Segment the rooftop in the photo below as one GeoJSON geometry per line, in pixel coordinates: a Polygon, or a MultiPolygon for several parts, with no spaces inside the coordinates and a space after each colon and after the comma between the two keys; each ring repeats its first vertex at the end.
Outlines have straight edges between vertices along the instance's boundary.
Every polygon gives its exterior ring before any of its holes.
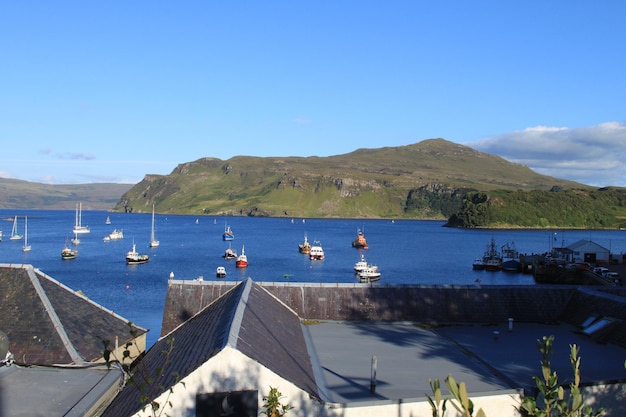
{"type": "Polygon", "coordinates": [[[569,360],[569,344],[576,344],[580,347],[582,384],[606,381],[626,380],[626,372],[624,368],[625,350],[615,345],[598,343],[575,328],[565,324],[552,325],[513,323],[512,331],[508,331],[508,323],[487,326],[467,325],[426,328],[410,323],[386,323],[325,321],[305,326],[309,341],[314,348],[327,402],[339,403],[423,398],[432,393],[428,379],[444,380],[450,373],[458,382],[465,382],[471,397],[504,390],[530,389],[534,387],[533,376],[540,374],[540,356],[535,342],[544,336],[555,335],[552,365],[562,382],[573,376],[569,360]],[[370,392],[372,357],[377,358],[375,393],[370,392]]]}

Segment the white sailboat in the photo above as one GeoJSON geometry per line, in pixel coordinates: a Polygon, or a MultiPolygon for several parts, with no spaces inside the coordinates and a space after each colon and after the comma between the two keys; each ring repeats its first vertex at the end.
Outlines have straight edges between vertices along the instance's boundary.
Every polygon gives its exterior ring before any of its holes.
{"type": "Polygon", "coordinates": [[[74,233],[74,237],[71,240],[72,244],[74,245],[78,245],[80,244],[80,240],[77,233],[74,233]]]}
{"type": "Polygon", "coordinates": [[[82,223],[82,203],[77,204],[76,212],[76,216],[75,225],[73,229],[73,233],[76,234],[83,234],[90,233],[90,230],[88,226],[83,226],[82,223]]]}
{"type": "Polygon", "coordinates": [[[152,247],[157,247],[161,244],[160,243],[157,239],[156,241],[155,232],[155,208],[153,203],[152,217],[151,232],[150,242],[149,246],[152,247]]]}
{"type": "Polygon", "coordinates": [[[27,219],[27,215],[25,218],[25,226],[24,241],[23,250],[24,252],[28,252],[31,251],[31,245],[28,244],[28,232],[27,219]]]}
{"type": "Polygon", "coordinates": [[[23,236],[18,233],[17,226],[18,216],[15,216],[14,219],[10,240],[21,240],[23,236]]]}

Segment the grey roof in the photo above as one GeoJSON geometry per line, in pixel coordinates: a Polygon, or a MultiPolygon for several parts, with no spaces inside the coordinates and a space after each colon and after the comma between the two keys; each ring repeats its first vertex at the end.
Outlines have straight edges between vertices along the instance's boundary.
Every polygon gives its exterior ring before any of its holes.
{"type": "Polygon", "coordinates": [[[567,248],[573,251],[581,250],[579,249],[583,248],[590,249],[592,248],[599,252],[608,252],[610,250],[590,240],[581,239],[567,246],[567,248]]]}
{"type": "MultiPolygon", "coordinates": [[[[157,369],[163,368],[162,378],[157,383],[166,389],[191,373],[218,353],[227,346],[234,348],[295,384],[313,396],[318,397],[314,374],[299,319],[295,313],[257,284],[249,279],[236,286],[159,340],[146,354],[142,361],[142,367],[149,375],[153,375],[157,369]],[[166,353],[173,346],[169,358],[166,353]]],[[[108,416],[122,417],[136,413],[143,405],[140,399],[141,393],[134,384],[128,384],[103,413],[103,417],[108,416]]],[[[158,392],[154,396],[162,394],[158,392]]]]}
{"type": "MultiPolygon", "coordinates": [[[[165,373],[163,384],[166,388],[174,383],[173,372],[188,375],[227,345],[237,349],[324,402],[350,407],[383,401],[423,400],[430,391],[429,378],[444,380],[448,374],[466,383],[473,396],[532,389],[532,377],[538,374],[540,358],[536,346],[537,339],[552,334],[556,336],[553,367],[564,381],[571,375],[567,349],[570,343],[581,345],[583,383],[592,384],[610,381],[624,381],[623,363],[626,327],[625,291],[622,287],[526,286],[384,286],[294,283],[254,283],[249,279],[243,283],[179,281],[169,283],[164,320],[175,326],[146,355],[147,368],[154,371],[166,361],[163,353],[169,340],[174,340],[171,369],[165,373]],[[617,318],[609,333],[584,334],[580,324],[591,316],[617,318]],[[371,358],[377,356],[378,368],[376,391],[370,392],[371,358]],[[508,332],[508,317],[514,318],[514,331],[508,332]]],[[[104,416],[127,416],[140,408],[137,392],[129,385],[114,401],[104,416]]]]}
{"type": "MultiPolygon", "coordinates": [[[[0,330],[6,334],[8,341],[8,349],[16,362],[8,361],[0,367],[0,416],[47,416],[54,415],[75,416],[91,415],[113,396],[123,379],[123,373],[117,369],[108,369],[102,364],[92,363],[102,359],[104,347],[101,339],[126,341],[131,339],[130,329],[126,320],[107,310],[29,265],[0,264],[0,330]]],[[[144,334],[146,330],[133,325],[138,335],[144,334]]]]}
{"type": "Polygon", "coordinates": [[[96,367],[25,367],[14,365],[0,368],[0,391],[2,395],[0,403],[0,416],[20,416],[37,417],[52,416],[81,417],[94,414],[96,410],[101,409],[104,403],[109,400],[119,387],[123,377],[122,373],[115,369],[109,370],[103,365],[96,367]]]}
{"type": "Polygon", "coordinates": [[[576,344],[580,347],[582,384],[625,380],[624,363],[624,349],[612,344],[601,344],[579,332],[576,327],[564,324],[557,325],[528,323],[514,323],[510,333],[507,322],[489,326],[464,325],[427,328],[410,323],[350,322],[335,322],[327,321],[307,326],[322,370],[326,401],[345,404],[354,404],[374,401],[423,400],[430,393],[429,379],[440,379],[441,384],[450,373],[459,382],[465,382],[471,397],[533,389],[534,385],[533,376],[540,375],[540,356],[535,343],[544,336],[555,335],[554,348],[551,363],[561,382],[566,383],[571,380],[572,372],[569,360],[569,344],[576,344]],[[370,393],[371,361],[375,355],[377,360],[376,391],[370,393]]]}
{"type": "MultiPolygon", "coordinates": [[[[126,320],[105,309],[79,293],[72,290],[30,265],[16,265],[0,264],[0,285],[3,289],[0,295],[0,329],[8,335],[10,351],[18,364],[37,365],[72,364],[95,361],[102,358],[103,348],[102,339],[112,341],[117,337],[121,344],[131,339],[130,329],[126,320]]],[[[137,326],[132,326],[140,336],[147,331],[137,326]]]]}

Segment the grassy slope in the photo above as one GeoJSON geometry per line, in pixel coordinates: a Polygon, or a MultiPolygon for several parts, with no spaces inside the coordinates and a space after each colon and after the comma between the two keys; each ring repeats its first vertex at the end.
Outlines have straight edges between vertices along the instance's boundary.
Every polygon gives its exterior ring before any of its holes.
{"type": "Polygon", "coordinates": [[[30,182],[12,179],[0,178],[0,208],[53,209],[74,209],[77,202],[82,202],[84,210],[97,209],[111,209],[118,203],[121,196],[132,188],[132,184],[109,184],[103,183],[71,185],[53,185],[30,182]]]}
{"type": "Polygon", "coordinates": [[[328,157],[277,157],[265,158],[240,156],[224,161],[213,158],[205,158],[179,165],[169,176],[148,176],[124,195],[117,210],[148,211],[154,202],[159,212],[222,215],[260,215],[306,217],[404,217],[403,210],[409,191],[428,184],[438,184],[454,188],[473,188],[486,191],[501,189],[516,190],[548,190],[555,185],[564,188],[591,188],[577,183],[540,175],[524,166],[511,163],[499,157],[478,152],[470,148],[440,139],[434,139],[407,146],[375,149],[360,149],[352,153],[328,157]]]}

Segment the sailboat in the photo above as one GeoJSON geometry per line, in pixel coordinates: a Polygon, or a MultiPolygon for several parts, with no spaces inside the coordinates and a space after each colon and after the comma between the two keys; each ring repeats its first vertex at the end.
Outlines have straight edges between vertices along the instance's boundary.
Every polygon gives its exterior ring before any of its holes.
{"type": "Polygon", "coordinates": [[[76,212],[76,216],[75,225],[73,229],[73,233],[76,234],[83,234],[90,233],[90,230],[88,226],[83,226],[82,223],[82,203],[81,203],[77,205],[76,212]]]}
{"type": "Polygon", "coordinates": [[[23,236],[18,234],[17,226],[18,216],[15,216],[14,219],[10,240],[21,240],[23,236]]]}
{"type": "Polygon", "coordinates": [[[78,245],[80,244],[80,240],[77,233],[74,233],[74,237],[71,240],[72,244],[74,245],[78,245]]]}
{"type": "Polygon", "coordinates": [[[27,219],[27,215],[25,218],[25,224],[24,243],[23,250],[24,252],[28,252],[31,251],[31,245],[28,244],[28,232],[27,219]]]}
{"type": "Polygon", "coordinates": [[[156,241],[155,232],[155,210],[154,205],[153,203],[152,217],[151,234],[149,247],[158,247],[160,243],[157,239],[156,241]]]}
{"type": "Polygon", "coordinates": [[[110,225],[111,223],[110,216],[107,216],[105,222],[105,224],[110,225]]]}

